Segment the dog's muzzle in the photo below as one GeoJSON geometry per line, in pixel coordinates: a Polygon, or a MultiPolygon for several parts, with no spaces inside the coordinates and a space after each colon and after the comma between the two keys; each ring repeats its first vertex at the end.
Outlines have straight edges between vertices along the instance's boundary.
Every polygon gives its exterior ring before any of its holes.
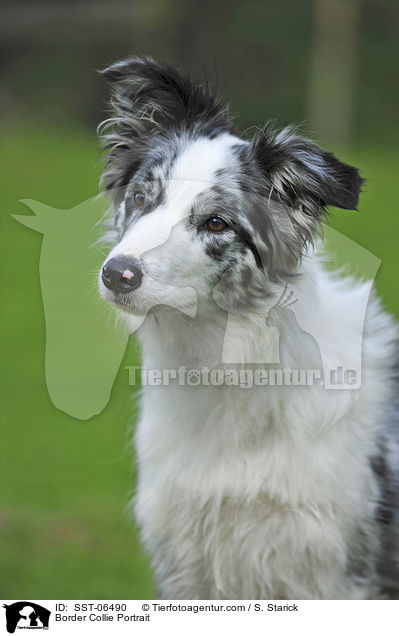
{"type": "Polygon", "coordinates": [[[101,275],[103,284],[110,290],[116,293],[129,293],[137,289],[141,285],[143,274],[138,262],[135,259],[124,257],[112,258],[103,266],[101,275]]]}

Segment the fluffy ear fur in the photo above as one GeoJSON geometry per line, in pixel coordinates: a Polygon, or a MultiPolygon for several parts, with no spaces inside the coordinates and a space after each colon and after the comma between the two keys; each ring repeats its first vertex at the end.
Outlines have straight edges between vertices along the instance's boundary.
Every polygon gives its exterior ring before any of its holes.
{"type": "Polygon", "coordinates": [[[148,57],[146,58],[132,58],[116,63],[101,72],[111,83],[113,93],[111,103],[113,116],[101,124],[99,131],[103,141],[103,149],[108,152],[108,159],[103,178],[103,184],[107,190],[118,188],[120,194],[140,165],[146,153],[149,143],[153,144],[154,136],[172,133],[179,129],[189,129],[210,135],[232,128],[227,111],[219,99],[212,95],[208,86],[195,83],[175,67],[166,63],[159,63],[148,57]]]}
{"type": "Polygon", "coordinates": [[[356,209],[363,180],[357,169],[338,160],[332,153],[326,152],[310,141],[294,134],[289,128],[277,133],[268,126],[253,139],[251,146],[252,153],[274,192],[278,196],[279,200],[295,208],[302,206],[304,213],[318,217],[325,212],[326,206],[334,206],[346,209],[356,209]]]}
{"type": "Polygon", "coordinates": [[[295,271],[307,246],[313,243],[315,237],[321,233],[321,219],[329,205],[349,209],[356,209],[363,180],[357,169],[339,161],[333,154],[324,151],[311,141],[297,135],[289,128],[276,132],[268,125],[241,151],[244,157],[261,172],[261,187],[270,205],[267,216],[257,209],[256,219],[260,227],[259,231],[268,246],[267,266],[269,277],[278,279],[279,272],[289,273],[295,271]]]}

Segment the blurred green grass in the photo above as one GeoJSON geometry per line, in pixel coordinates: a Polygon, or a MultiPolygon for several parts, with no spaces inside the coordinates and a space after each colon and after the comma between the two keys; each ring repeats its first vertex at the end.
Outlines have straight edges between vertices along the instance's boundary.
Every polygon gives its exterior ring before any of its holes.
{"type": "Polygon", "coordinates": [[[134,489],[135,475],[131,436],[134,423],[134,393],[127,380],[126,364],[137,364],[138,352],[134,340],[130,341],[113,388],[110,403],[100,415],[84,422],[74,419],[54,408],[48,396],[44,374],[45,328],[38,267],[42,236],[20,225],[11,218],[10,213],[29,214],[28,208],[17,201],[24,198],[33,198],[59,208],[68,208],[97,194],[100,165],[96,140],[81,131],[55,130],[44,133],[31,129],[14,129],[2,133],[1,173],[2,211],[0,219],[1,247],[0,251],[2,308],[1,319],[2,344],[1,369],[2,425],[0,519],[0,597],[5,598],[89,598],[108,599],[151,598],[155,593],[148,560],[140,546],[137,533],[128,508],[134,489]]]}
{"type": "MultiPolygon", "coordinates": [[[[133,395],[124,367],[138,361],[138,350],[132,337],[114,385],[110,402],[101,414],[85,422],[77,421],[54,408],[47,394],[44,372],[45,330],[38,266],[42,236],[14,222],[9,213],[28,214],[27,208],[17,201],[26,198],[36,199],[58,208],[69,208],[97,193],[101,167],[95,137],[79,130],[59,129],[44,131],[16,128],[2,132],[1,177],[2,209],[0,220],[1,249],[2,343],[1,372],[2,424],[0,522],[0,594],[1,598],[110,599],[153,598],[155,593],[148,560],[140,546],[136,529],[126,508],[134,491],[135,475],[131,436],[134,425],[133,395]]],[[[399,226],[396,198],[399,157],[390,149],[372,147],[345,153],[342,158],[359,166],[368,181],[358,212],[337,211],[332,221],[333,226],[383,260],[377,276],[377,286],[388,309],[399,315],[397,272],[399,257],[397,242],[399,226]]]]}

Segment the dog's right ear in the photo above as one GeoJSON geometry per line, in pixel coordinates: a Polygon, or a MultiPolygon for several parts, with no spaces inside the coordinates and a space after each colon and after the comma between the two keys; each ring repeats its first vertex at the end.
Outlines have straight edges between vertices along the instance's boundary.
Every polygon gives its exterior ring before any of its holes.
{"type": "Polygon", "coordinates": [[[103,177],[103,184],[107,190],[116,189],[123,190],[139,167],[145,156],[149,146],[154,145],[155,137],[182,129],[195,129],[206,134],[217,131],[230,130],[231,126],[227,108],[212,94],[207,85],[199,85],[175,67],[166,63],[159,63],[150,58],[132,58],[116,63],[101,72],[110,81],[112,88],[112,117],[99,125],[99,133],[103,140],[103,148],[108,154],[108,159],[103,177]]]}

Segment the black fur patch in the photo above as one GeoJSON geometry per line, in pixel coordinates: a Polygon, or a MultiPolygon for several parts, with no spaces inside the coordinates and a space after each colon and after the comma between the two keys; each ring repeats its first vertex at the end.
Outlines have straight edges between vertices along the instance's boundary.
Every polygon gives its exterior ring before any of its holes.
{"type": "Polygon", "coordinates": [[[191,80],[185,73],[168,63],[159,63],[149,57],[143,58],[132,58],[120,63],[116,63],[102,71],[103,75],[116,86],[116,92],[122,94],[125,99],[137,108],[145,108],[149,105],[157,105],[156,123],[169,130],[171,126],[178,128],[184,127],[198,129],[204,134],[214,136],[220,132],[230,130],[231,124],[227,109],[219,98],[215,97],[205,83],[200,85],[191,80]]]}
{"type": "Polygon", "coordinates": [[[227,108],[220,99],[213,95],[207,84],[198,84],[171,64],[157,62],[149,58],[132,58],[106,68],[102,73],[112,84],[112,117],[102,126],[103,148],[109,155],[103,178],[103,184],[107,190],[125,187],[146,158],[148,149],[157,145],[157,138],[163,138],[179,131],[186,130],[195,135],[201,134],[213,137],[222,132],[230,131],[232,127],[227,108]]]}
{"type": "Polygon", "coordinates": [[[377,572],[381,587],[390,598],[399,598],[399,563],[398,559],[399,539],[398,523],[399,519],[399,485],[397,476],[389,465],[387,458],[387,440],[380,439],[379,452],[370,459],[371,466],[376,477],[380,491],[377,509],[376,518],[380,530],[379,534],[381,546],[377,567],[377,572]]]}

